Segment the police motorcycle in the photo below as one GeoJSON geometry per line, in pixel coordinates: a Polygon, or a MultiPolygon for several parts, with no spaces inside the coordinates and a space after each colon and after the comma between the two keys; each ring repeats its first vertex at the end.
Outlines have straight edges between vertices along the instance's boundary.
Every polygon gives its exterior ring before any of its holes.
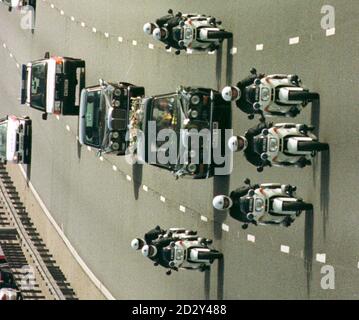
{"type": "Polygon", "coordinates": [[[313,209],[313,205],[304,201],[296,196],[296,187],[289,185],[283,185],[276,183],[268,183],[255,186],[251,185],[250,179],[246,179],[245,183],[251,188],[248,192],[246,196],[240,198],[240,210],[245,216],[244,223],[241,228],[247,229],[249,224],[250,223],[257,225],[280,225],[288,227],[301,215],[302,211],[313,209]]]}
{"type": "Polygon", "coordinates": [[[279,123],[262,130],[262,133],[254,138],[254,151],[260,155],[262,160],[262,165],[257,168],[257,172],[262,172],[265,166],[287,167],[290,166],[303,168],[308,165],[311,165],[311,159],[315,157],[318,152],[330,149],[327,143],[319,142],[317,137],[312,132],[315,128],[304,124],[284,123],[279,123]]]}
{"type": "Polygon", "coordinates": [[[167,247],[163,248],[161,253],[164,260],[168,261],[168,265],[170,269],[165,273],[171,276],[172,270],[178,271],[180,269],[193,270],[197,270],[202,272],[209,269],[214,260],[223,258],[223,254],[215,249],[209,247],[213,240],[198,238],[196,239],[188,237],[187,239],[185,238],[179,239],[170,243],[167,247]]]}
{"type": "Polygon", "coordinates": [[[289,117],[294,117],[300,113],[305,106],[314,101],[319,100],[319,94],[304,88],[301,81],[297,75],[291,75],[277,74],[264,76],[262,77],[258,76],[256,69],[252,68],[250,72],[252,75],[257,76],[253,84],[247,87],[244,94],[246,95],[246,100],[253,105],[253,112],[249,116],[250,120],[254,118],[254,114],[260,114],[262,118],[267,116],[270,117],[276,116],[289,117]]]}

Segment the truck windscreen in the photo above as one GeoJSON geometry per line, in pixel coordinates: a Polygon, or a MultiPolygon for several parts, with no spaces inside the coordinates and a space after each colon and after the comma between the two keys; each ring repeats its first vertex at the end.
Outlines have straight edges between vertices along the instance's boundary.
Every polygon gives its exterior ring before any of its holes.
{"type": "Polygon", "coordinates": [[[45,111],[46,109],[46,98],[47,76],[47,62],[40,62],[33,65],[31,71],[31,97],[30,99],[32,107],[45,111]]]}

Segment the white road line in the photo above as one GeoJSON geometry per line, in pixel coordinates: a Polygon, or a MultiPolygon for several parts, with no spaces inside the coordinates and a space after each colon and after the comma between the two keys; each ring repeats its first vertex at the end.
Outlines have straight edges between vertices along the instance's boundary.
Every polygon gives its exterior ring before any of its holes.
{"type": "Polygon", "coordinates": [[[115,171],[117,171],[117,167],[114,165],[113,164],[112,169],[115,171]]]}
{"type": "Polygon", "coordinates": [[[167,49],[166,51],[170,53],[172,50],[172,48],[167,49]]]}
{"type": "Polygon", "coordinates": [[[257,44],[256,47],[256,51],[263,51],[264,47],[264,45],[262,44],[257,44]]]}
{"type": "Polygon", "coordinates": [[[359,269],[359,261],[357,264],[357,268],[359,269]]]}
{"type": "Polygon", "coordinates": [[[100,159],[100,161],[104,161],[104,158],[102,156],[98,159],[100,159]]]}
{"type": "Polygon", "coordinates": [[[229,232],[229,226],[223,223],[222,226],[222,230],[228,232],[229,232]]]}
{"type": "Polygon", "coordinates": [[[123,39],[120,35],[118,38],[118,42],[123,42],[123,39]]]}
{"type": "Polygon", "coordinates": [[[66,130],[69,131],[70,131],[70,126],[68,125],[66,125],[66,130]]]}
{"type": "Polygon", "coordinates": [[[289,45],[291,45],[298,44],[300,40],[300,38],[298,37],[291,37],[293,38],[289,38],[289,45]]]}
{"type": "Polygon", "coordinates": [[[325,253],[321,254],[317,253],[319,254],[316,254],[316,261],[317,261],[324,264],[326,263],[326,255],[325,253]]]}
{"type": "Polygon", "coordinates": [[[154,45],[151,43],[148,44],[149,49],[154,49],[154,45]]]}
{"type": "Polygon", "coordinates": [[[87,25],[83,22],[81,22],[81,27],[85,28],[84,27],[87,25]]]}
{"type": "MultiPolygon", "coordinates": [[[[39,195],[33,186],[31,182],[27,182],[35,198],[38,202],[43,211],[59,235],[62,239],[69,250],[75,259],[79,264],[85,273],[99,290],[100,290],[105,297],[110,300],[115,300],[115,298],[108,290],[104,285],[89,268],[79,255],[66,236],[54,219],[44,203],[39,195]]],[[[25,179],[27,179],[27,175],[21,165],[19,165],[21,172],[25,179]]]]}
{"type": "Polygon", "coordinates": [[[193,50],[189,48],[186,50],[187,54],[192,54],[193,52],[193,50]]]}
{"type": "Polygon", "coordinates": [[[205,222],[208,222],[208,218],[205,216],[201,215],[201,220],[205,222]]]}
{"type": "Polygon", "coordinates": [[[56,115],[56,119],[59,120],[60,120],[60,116],[58,115],[56,115]]]}
{"type": "Polygon", "coordinates": [[[106,38],[110,38],[108,37],[110,36],[108,32],[105,32],[104,35],[106,38]]]}
{"type": "Polygon", "coordinates": [[[285,245],[281,245],[280,250],[281,252],[289,254],[290,252],[290,247],[285,245]]]}
{"type": "Polygon", "coordinates": [[[160,196],[160,201],[162,202],[166,202],[166,198],[162,196],[160,196]]]}
{"type": "Polygon", "coordinates": [[[126,174],[126,178],[128,181],[132,181],[132,180],[131,176],[127,175],[126,174]]]}
{"type": "Polygon", "coordinates": [[[327,37],[335,35],[336,31],[335,27],[333,28],[327,29],[326,31],[326,35],[327,37]]]}
{"type": "Polygon", "coordinates": [[[98,32],[97,31],[97,30],[94,26],[92,29],[93,34],[94,33],[98,32]]]}
{"type": "Polygon", "coordinates": [[[230,50],[230,54],[233,55],[237,54],[237,48],[236,47],[232,47],[230,50]]]}
{"type": "Polygon", "coordinates": [[[181,205],[180,205],[179,209],[180,211],[185,213],[186,211],[186,207],[181,205]]]}
{"type": "Polygon", "coordinates": [[[250,234],[248,234],[247,237],[247,241],[255,243],[255,236],[250,234]]]}
{"type": "Polygon", "coordinates": [[[136,46],[137,45],[137,41],[135,40],[133,40],[132,43],[133,46],[136,46]]]}
{"type": "Polygon", "coordinates": [[[75,19],[72,15],[70,19],[72,20],[70,21],[73,21],[74,23],[75,19]]]}
{"type": "Polygon", "coordinates": [[[148,192],[148,187],[145,185],[143,185],[143,190],[146,192],[148,192]]]}
{"type": "Polygon", "coordinates": [[[62,9],[60,12],[60,15],[64,15],[65,13],[62,9]]]}
{"type": "Polygon", "coordinates": [[[215,51],[209,51],[208,54],[210,55],[214,55],[215,53],[215,51]]]}
{"type": "Polygon", "coordinates": [[[87,146],[87,149],[89,152],[92,151],[91,147],[89,146],[87,146]]]}

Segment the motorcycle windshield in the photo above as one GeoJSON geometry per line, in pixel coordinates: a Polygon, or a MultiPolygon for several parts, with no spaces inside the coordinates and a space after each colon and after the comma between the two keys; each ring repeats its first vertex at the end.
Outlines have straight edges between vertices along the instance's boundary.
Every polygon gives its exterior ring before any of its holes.
{"type": "Polygon", "coordinates": [[[248,86],[250,87],[246,87],[245,92],[246,90],[246,98],[247,102],[251,103],[252,104],[259,101],[259,91],[260,91],[259,87],[253,86],[248,86]]]}
{"type": "Polygon", "coordinates": [[[173,29],[172,34],[173,39],[178,42],[179,41],[183,40],[183,29],[181,27],[177,27],[173,29]]]}
{"type": "Polygon", "coordinates": [[[254,139],[254,151],[259,154],[261,154],[267,152],[267,139],[266,139],[262,137],[258,137],[254,139]]]}
{"type": "Polygon", "coordinates": [[[240,201],[240,208],[241,212],[246,214],[252,212],[253,208],[253,198],[241,198],[240,201]]]}

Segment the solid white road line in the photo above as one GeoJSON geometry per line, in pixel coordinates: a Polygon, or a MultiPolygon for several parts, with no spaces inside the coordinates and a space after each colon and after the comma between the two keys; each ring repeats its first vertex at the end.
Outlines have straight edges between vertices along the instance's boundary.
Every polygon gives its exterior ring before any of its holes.
{"type": "MultiPolygon", "coordinates": [[[[89,268],[79,255],[66,236],[52,216],[39,195],[33,186],[31,182],[28,182],[29,187],[40,206],[55,229],[75,259],[79,264],[83,270],[90,279],[94,284],[102,293],[107,299],[112,300],[116,300],[115,298],[104,285],[95,275],[89,268]]],[[[19,165],[21,171],[25,179],[27,179],[26,173],[21,165],[19,165]]]]}
{"type": "Polygon", "coordinates": [[[257,44],[256,47],[256,51],[263,51],[264,47],[264,45],[262,44],[257,44]]]}
{"type": "Polygon", "coordinates": [[[248,234],[247,237],[247,241],[255,243],[255,236],[250,234],[248,234]]]}
{"type": "Polygon", "coordinates": [[[205,222],[208,222],[208,218],[205,216],[201,215],[201,220],[205,222]]]}

